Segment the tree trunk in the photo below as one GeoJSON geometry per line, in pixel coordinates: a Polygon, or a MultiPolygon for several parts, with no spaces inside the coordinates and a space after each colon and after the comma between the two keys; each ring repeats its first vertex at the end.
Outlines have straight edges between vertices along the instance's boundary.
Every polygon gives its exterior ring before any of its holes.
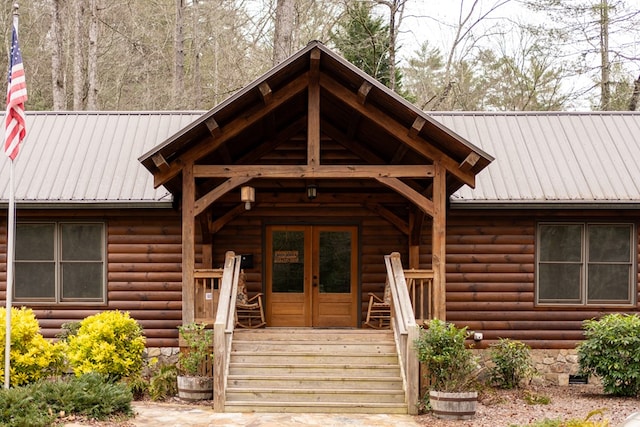
{"type": "Polygon", "coordinates": [[[51,66],[52,88],[53,108],[55,111],[66,110],[65,88],[64,67],[62,66],[63,50],[62,40],[63,40],[60,10],[62,6],[61,4],[63,0],[51,0],[51,9],[52,17],[50,30],[51,56],[51,66]]]}
{"type": "Polygon", "coordinates": [[[174,52],[175,56],[173,82],[172,101],[172,108],[179,108],[184,90],[184,38],[183,29],[184,25],[183,20],[184,0],[176,0],[176,17],[174,43],[174,52]]]}
{"type": "Polygon", "coordinates": [[[640,98],[640,74],[637,79],[636,79],[634,83],[634,87],[629,103],[629,110],[632,111],[636,111],[638,106],[638,102],[640,98]]]}
{"type": "Polygon", "coordinates": [[[608,0],[601,0],[600,9],[600,42],[601,64],[601,110],[606,111],[611,108],[610,75],[609,48],[609,11],[608,0]]]}
{"type": "Polygon", "coordinates": [[[284,61],[292,52],[292,35],[294,27],[294,0],[278,0],[276,8],[275,28],[274,35],[274,42],[273,65],[276,65],[284,61]]]}
{"type": "Polygon", "coordinates": [[[87,110],[98,110],[97,97],[98,90],[97,85],[97,55],[98,33],[97,6],[97,0],[89,0],[90,13],[89,34],[89,44],[87,66],[88,93],[87,94],[87,110]]]}
{"type": "Polygon", "coordinates": [[[84,27],[85,5],[85,0],[75,0],[75,17],[74,38],[73,61],[73,110],[83,110],[84,108],[83,102],[85,97],[84,90],[85,83],[84,64],[84,55],[83,44],[84,36],[83,31],[84,27]]]}

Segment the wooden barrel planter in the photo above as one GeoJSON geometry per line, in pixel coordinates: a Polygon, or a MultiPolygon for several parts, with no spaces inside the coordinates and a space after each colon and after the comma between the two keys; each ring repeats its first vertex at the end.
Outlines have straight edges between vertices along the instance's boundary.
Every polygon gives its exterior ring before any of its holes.
{"type": "Polygon", "coordinates": [[[430,403],[434,416],[442,419],[461,420],[471,419],[475,415],[477,404],[477,397],[478,395],[476,391],[470,392],[449,392],[429,391],[430,403]]]}
{"type": "Polygon", "coordinates": [[[182,399],[191,401],[204,400],[209,400],[213,399],[213,377],[189,376],[177,376],[178,393],[178,397],[182,399]]]}

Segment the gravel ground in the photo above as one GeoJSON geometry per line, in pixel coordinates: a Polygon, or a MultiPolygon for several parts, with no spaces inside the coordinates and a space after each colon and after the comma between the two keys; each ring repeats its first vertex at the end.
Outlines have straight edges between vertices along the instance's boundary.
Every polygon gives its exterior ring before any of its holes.
{"type": "Polygon", "coordinates": [[[464,421],[450,421],[440,420],[429,414],[418,416],[417,421],[422,425],[432,427],[465,427],[469,426],[478,427],[499,427],[516,425],[523,426],[546,419],[585,419],[591,411],[601,409],[604,414],[593,416],[591,420],[602,421],[607,420],[611,427],[617,426],[632,413],[640,410],[640,398],[616,398],[603,395],[600,387],[592,385],[571,385],[564,387],[549,387],[531,388],[524,390],[492,391],[480,392],[476,416],[472,420],[464,421]],[[529,404],[526,399],[527,394],[534,397],[546,397],[550,400],[548,404],[529,404]]]}

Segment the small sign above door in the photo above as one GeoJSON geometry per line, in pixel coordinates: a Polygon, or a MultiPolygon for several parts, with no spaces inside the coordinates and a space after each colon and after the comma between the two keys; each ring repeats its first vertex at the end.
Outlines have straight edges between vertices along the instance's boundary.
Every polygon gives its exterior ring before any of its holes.
{"type": "Polygon", "coordinates": [[[285,263],[298,263],[300,262],[299,258],[299,254],[297,250],[293,250],[291,251],[275,251],[274,256],[274,263],[284,264],[285,263]]]}

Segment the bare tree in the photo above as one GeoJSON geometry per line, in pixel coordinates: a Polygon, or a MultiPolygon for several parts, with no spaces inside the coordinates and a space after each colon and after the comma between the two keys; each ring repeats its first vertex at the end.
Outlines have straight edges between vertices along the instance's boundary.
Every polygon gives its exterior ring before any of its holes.
{"type": "Polygon", "coordinates": [[[374,0],[379,4],[386,6],[389,10],[389,53],[388,57],[389,65],[389,77],[390,87],[392,90],[396,90],[396,66],[397,60],[396,58],[397,42],[398,33],[403,19],[405,6],[408,0],[374,0]]]}
{"type": "Polygon", "coordinates": [[[184,27],[183,14],[185,6],[184,4],[184,0],[175,0],[175,23],[174,46],[174,63],[173,82],[172,103],[177,106],[182,98],[184,91],[184,38],[183,29],[184,27]]]}
{"type": "Polygon", "coordinates": [[[87,109],[92,110],[98,110],[97,93],[98,93],[97,80],[98,56],[98,33],[97,0],[89,0],[89,13],[90,17],[89,26],[89,38],[87,62],[87,82],[88,86],[87,93],[87,109]]]}
{"type": "Polygon", "coordinates": [[[51,56],[51,71],[52,87],[53,109],[58,111],[67,109],[66,108],[65,82],[63,60],[63,42],[61,9],[65,0],[51,0],[50,4],[51,10],[51,23],[47,41],[50,46],[51,56]]]}
{"type": "Polygon", "coordinates": [[[75,0],[74,7],[75,22],[74,27],[73,63],[73,110],[84,110],[85,88],[85,52],[83,48],[83,43],[86,39],[84,32],[84,28],[86,8],[86,0],[75,0]]]}
{"type": "Polygon", "coordinates": [[[277,0],[274,33],[273,65],[277,65],[291,55],[292,51],[292,38],[294,30],[294,0],[277,0]]]}

